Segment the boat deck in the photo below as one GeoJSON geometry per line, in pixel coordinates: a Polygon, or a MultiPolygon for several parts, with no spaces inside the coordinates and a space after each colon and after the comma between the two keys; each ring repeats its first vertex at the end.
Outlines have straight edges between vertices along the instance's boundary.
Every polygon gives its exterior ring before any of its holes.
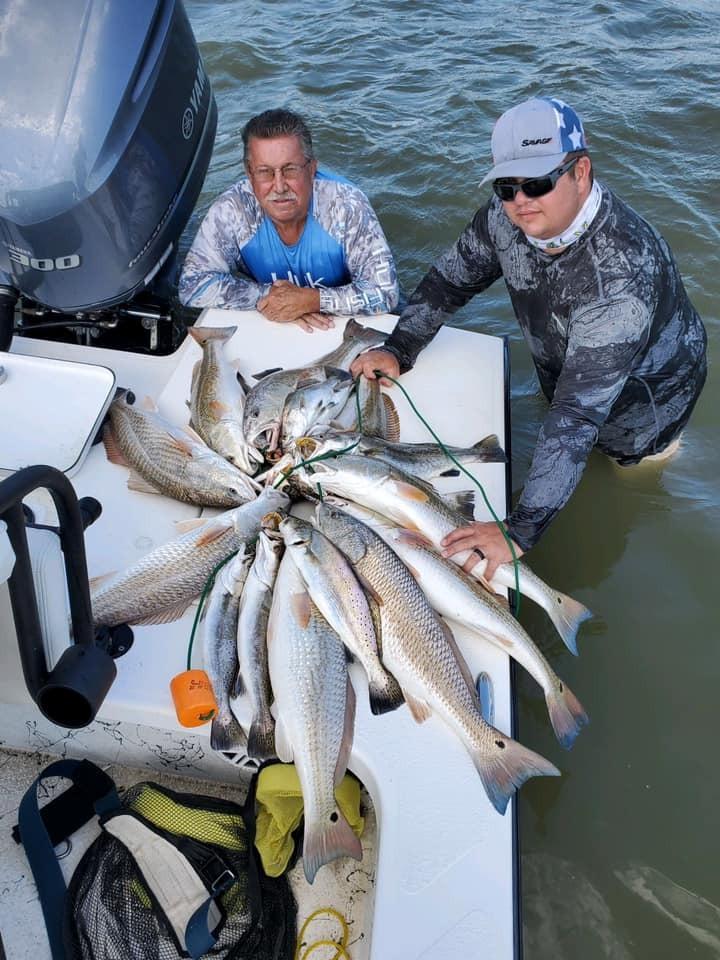
{"type": "MultiPolygon", "coordinates": [[[[369,713],[365,678],[356,664],[350,668],[357,693],[356,729],[350,768],[365,785],[377,818],[377,842],[372,861],[359,865],[374,881],[372,921],[357,942],[352,960],[440,960],[475,955],[480,942],[487,957],[509,960],[516,954],[514,800],[503,818],[491,807],[465,748],[438,718],[416,725],[406,707],[378,718],[369,713]]],[[[173,674],[183,671],[194,612],[172,624],[133,627],[134,644],[117,662],[118,675],[95,721],[84,730],[64,731],[45,720],[25,693],[14,644],[7,642],[0,653],[0,725],[3,746],[31,752],[86,756],[97,761],[235,784],[247,779],[253,765],[239,756],[233,766],[209,748],[209,727],[182,729],[175,717],[168,686],[173,674]]],[[[445,327],[422,354],[415,369],[403,377],[403,386],[446,443],[466,446],[491,433],[506,437],[506,354],[503,340],[445,327]]],[[[102,516],[85,532],[90,577],[119,569],[176,535],[175,522],[200,515],[202,509],[126,489],[127,469],[107,462],[102,445],[94,445],[71,477],[78,496],[95,496],[103,505],[102,516]]],[[[165,415],[180,425],[187,422],[191,371],[202,352],[190,337],[171,357],[158,358],[15,338],[13,353],[104,365],[113,371],[118,386],[131,388],[139,399],[149,393],[165,415]]],[[[344,320],[332,331],[308,335],[296,327],[269,324],[256,312],[206,311],[198,322],[208,326],[235,324],[239,329],[226,347],[229,358],[239,358],[244,376],[272,366],[299,366],[333,349],[340,340],[344,320]]],[[[483,669],[492,677],[496,727],[510,734],[512,709],[509,658],[459,629],[455,633],[474,677],[483,669]]],[[[504,515],[506,504],[506,466],[488,463],[476,471],[497,514],[504,515]]],[[[432,439],[396,387],[391,392],[400,415],[403,442],[432,439]]],[[[26,876],[14,885],[16,900],[4,899],[2,926],[35,891],[26,876]]],[[[30,498],[39,523],[53,522],[50,499],[42,493],[30,498]]],[[[0,624],[11,634],[6,597],[0,584],[0,624]]],[[[444,489],[466,489],[470,483],[463,477],[443,480],[444,489]]],[[[58,656],[68,639],[61,634],[51,637],[52,657],[58,656]]],[[[40,959],[35,922],[32,951],[7,955],[40,959]]],[[[372,325],[390,331],[396,317],[372,317],[372,325]]],[[[342,862],[325,869],[331,877],[358,867],[342,862]]],[[[487,518],[487,509],[479,494],[476,517],[487,518]]],[[[52,403],[53,384],[43,384],[47,403],[52,403]]],[[[203,653],[196,644],[193,663],[200,666],[203,653]]]]}

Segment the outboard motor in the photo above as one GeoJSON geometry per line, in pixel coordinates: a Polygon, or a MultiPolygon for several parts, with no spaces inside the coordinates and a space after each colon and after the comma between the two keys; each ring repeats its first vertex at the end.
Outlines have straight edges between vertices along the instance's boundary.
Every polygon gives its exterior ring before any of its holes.
{"type": "MultiPolygon", "coordinates": [[[[21,1],[3,15],[0,72],[3,108],[0,114],[0,349],[6,349],[17,296],[22,300],[20,330],[34,336],[50,327],[69,327],[88,344],[106,329],[132,326],[146,349],[172,349],[162,328],[168,319],[169,278],[174,276],[178,240],[201,190],[214,142],[218,110],[181,0],[72,0],[66,3],[40,4],[21,1]]],[[[128,341],[102,345],[128,346],[128,341]]]]}

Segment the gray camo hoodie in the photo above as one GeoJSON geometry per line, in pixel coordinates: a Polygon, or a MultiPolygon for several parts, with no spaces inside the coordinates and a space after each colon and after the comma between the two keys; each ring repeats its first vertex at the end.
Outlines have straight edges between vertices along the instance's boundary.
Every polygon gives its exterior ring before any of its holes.
{"type": "Polygon", "coordinates": [[[540,384],[550,406],[540,430],[530,470],[519,501],[507,520],[510,535],[525,551],[534,545],[576,488],[593,445],[622,464],[631,464],[665,447],[684,428],[706,377],[706,333],[701,320],[688,298],[676,264],[665,240],[642,218],[604,186],[601,206],[586,234],[558,255],[548,255],[529,244],[523,233],[509,221],[498,198],[493,197],[477,213],[456,242],[420,282],[386,344],[406,371],[445,321],[475,295],[503,276],[520,327],[533,357],[540,384]]]}

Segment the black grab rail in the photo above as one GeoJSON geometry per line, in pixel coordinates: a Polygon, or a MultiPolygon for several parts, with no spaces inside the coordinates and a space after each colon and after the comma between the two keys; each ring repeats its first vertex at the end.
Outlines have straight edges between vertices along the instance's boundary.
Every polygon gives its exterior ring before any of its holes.
{"type": "Polygon", "coordinates": [[[62,472],[51,466],[39,465],[21,469],[0,483],[0,518],[6,521],[10,543],[15,555],[15,563],[8,585],[24,678],[30,696],[47,719],[61,727],[78,728],[88,725],[95,717],[116,675],[116,666],[109,654],[95,645],[85,549],[83,515],[73,487],[62,472]],[[58,533],[63,554],[70,604],[73,644],[67,648],[51,672],[47,667],[22,502],[23,498],[38,488],[46,488],[52,496],[59,520],[58,533]]]}

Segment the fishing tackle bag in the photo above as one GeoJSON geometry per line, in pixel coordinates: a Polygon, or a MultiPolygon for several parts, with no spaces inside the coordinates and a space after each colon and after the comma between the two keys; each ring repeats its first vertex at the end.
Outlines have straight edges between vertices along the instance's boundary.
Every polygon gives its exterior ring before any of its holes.
{"type": "Polygon", "coordinates": [[[254,819],[250,803],[242,806],[218,798],[178,793],[152,782],[139,782],[120,796],[111,778],[88,760],[59,760],[46,768],[26,793],[20,805],[16,839],[23,844],[35,878],[54,960],[175,960],[208,956],[222,960],[292,960],[296,933],[296,904],[286,877],[269,878],[260,870],[254,846],[254,819]],[[101,831],[77,864],[67,889],[53,847],[97,814],[101,831]],[[37,801],[37,786],[50,776],[72,779],[72,786],[40,810],[37,801]]]}

